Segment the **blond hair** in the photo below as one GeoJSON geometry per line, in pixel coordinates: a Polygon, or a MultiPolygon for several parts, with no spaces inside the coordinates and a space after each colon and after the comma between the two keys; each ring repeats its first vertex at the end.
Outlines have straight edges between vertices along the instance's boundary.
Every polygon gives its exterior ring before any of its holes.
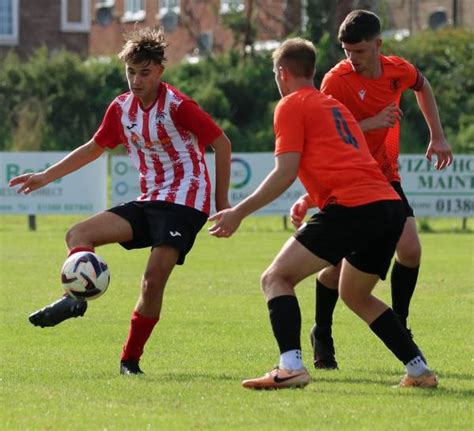
{"type": "Polygon", "coordinates": [[[293,38],[285,41],[273,52],[272,57],[274,63],[287,68],[294,77],[312,78],[315,72],[316,52],[313,43],[308,40],[300,38],[293,38]]]}

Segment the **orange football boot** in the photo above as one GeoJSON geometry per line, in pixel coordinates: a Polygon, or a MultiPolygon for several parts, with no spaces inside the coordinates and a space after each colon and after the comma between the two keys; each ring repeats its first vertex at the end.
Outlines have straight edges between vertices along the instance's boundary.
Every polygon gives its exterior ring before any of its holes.
{"type": "Polygon", "coordinates": [[[427,370],[421,375],[417,377],[411,376],[407,374],[403,377],[399,385],[401,387],[413,387],[432,388],[436,388],[438,385],[438,380],[436,375],[431,370],[427,370]]]}
{"type": "Polygon", "coordinates": [[[295,370],[288,370],[277,367],[267,373],[262,377],[255,378],[242,381],[242,386],[251,389],[272,389],[291,388],[304,387],[309,383],[311,379],[309,374],[305,367],[295,370]]]}

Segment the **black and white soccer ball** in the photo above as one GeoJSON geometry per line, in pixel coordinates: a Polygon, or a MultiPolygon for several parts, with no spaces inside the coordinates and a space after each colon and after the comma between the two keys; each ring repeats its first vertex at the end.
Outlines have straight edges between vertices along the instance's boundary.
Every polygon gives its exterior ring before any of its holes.
{"type": "Polygon", "coordinates": [[[96,299],[103,294],[107,290],[110,280],[110,273],[107,265],[103,259],[95,253],[89,252],[77,252],[66,259],[61,271],[61,283],[66,292],[71,296],[78,299],[80,298],[88,300],[96,299]]]}

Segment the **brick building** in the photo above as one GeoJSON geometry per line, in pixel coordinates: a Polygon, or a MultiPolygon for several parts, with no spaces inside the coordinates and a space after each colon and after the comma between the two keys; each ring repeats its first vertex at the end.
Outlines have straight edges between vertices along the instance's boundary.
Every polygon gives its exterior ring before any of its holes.
{"type": "MultiPolygon", "coordinates": [[[[154,27],[164,26],[170,46],[168,53],[170,63],[174,63],[188,56],[205,53],[206,51],[221,52],[233,45],[234,41],[233,33],[222,23],[232,11],[242,11],[245,17],[251,7],[254,25],[257,40],[280,39],[294,29],[300,27],[300,10],[296,15],[297,22],[292,24],[288,5],[297,4],[301,10],[301,1],[263,0],[109,0],[102,1],[98,0],[92,7],[92,20],[90,40],[90,53],[94,55],[116,53],[123,44],[123,34],[137,27],[149,26],[154,27]]],[[[247,32],[243,28],[242,37],[247,32]]],[[[242,17],[241,24],[245,21],[242,17]]]]}
{"type": "MultiPolygon", "coordinates": [[[[258,41],[280,40],[289,34],[301,29],[308,17],[305,16],[305,6],[309,0],[98,0],[92,7],[92,19],[90,45],[90,54],[108,54],[118,52],[123,42],[123,33],[132,29],[136,26],[164,26],[171,47],[169,51],[170,63],[174,63],[186,57],[209,49],[215,52],[223,52],[235,42],[231,31],[222,24],[231,9],[242,11],[246,17],[250,12],[256,33],[253,37],[258,41]],[[105,18],[101,24],[100,14],[106,11],[105,18]]],[[[335,31],[347,13],[354,9],[363,8],[371,10],[383,17],[386,29],[407,29],[411,35],[433,26],[437,28],[453,24],[474,28],[474,0],[336,0],[334,21],[335,31]]]]}
{"type": "MultiPolygon", "coordinates": [[[[169,63],[175,63],[188,56],[201,55],[207,51],[223,52],[235,43],[234,34],[243,39],[250,34],[250,39],[261,41],[281,40],[287,35],[301,28],[307,18],[305,14],[305,5],[309,0],[0,0],[0,57],[12,48],[23,58],[43,44],[53,51],[62,47],[81,54],[106,55],[118,52],[123,43],[123,33],[142,26],[164,27],[170,44],[169,63]],[[234,20],[234,25],[242,30],[233,33],[224,24],[224,20],[228,19],[232,10],[244,12],[240,20],[234,20]],[[252,30],[245,26],[247,16],[252,16],[252,30]]],[[[384,18],[385,29],[407,29],[411,35],[432,26],[439,28],[445,25],[454,24],[474,28],[474,0],[337,0],[333,19],[335,31],[346,14],[353,9],[364,8],[372,10],[384,18]]]]}
{"type": "Polygon", "coordinates": [[[51,50],[59,49],[63,47],[69,50],[83,54],[87,54],[89,50],[90,16],[90,8],[91,0],[0,0],[0,56],[4,55],[8,50],[13,49],[22,57],[29,55],[34,50],[42,45],[46,45],[51,50]]]}
{"type": "Polygon", "coordinates": [[[423,30],[430,28],[436,29],[448,25],[462,26],[467,28],[474,29],[474,0],[390,0],[390,6],[389,15],[391,19],[390,23],[392,28],[405,28],[409,30],[411,34],[415,34],[423,30]]]}

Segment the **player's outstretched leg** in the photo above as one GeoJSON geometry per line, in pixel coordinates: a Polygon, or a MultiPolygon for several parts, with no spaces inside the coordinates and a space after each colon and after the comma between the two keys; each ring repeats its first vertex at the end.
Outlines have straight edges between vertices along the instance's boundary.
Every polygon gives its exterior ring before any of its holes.
{"type": "Polygon", "coordinates": [[[378,280],[378,274],[362,272],[345,260],[341,273],[340,294],[346,305],[367,323],[372,331],[399,360],[405,365],[406,373],[400,383],[400,387],[410,387],[435,388],[439,385],[434,371],[430,370],[420,356],[420,350],[394,312],[387,305],[370,293],[378,280]]]}
{"type": "Polygon", "coordinates": [[[31,314],[29,317],[29,321],[35,326],[46,327],[53,327],[67,319],[83,316],[87,309],[87,301],[83,299],[76,299],[66,294],[56,301],[31,314]]]}

